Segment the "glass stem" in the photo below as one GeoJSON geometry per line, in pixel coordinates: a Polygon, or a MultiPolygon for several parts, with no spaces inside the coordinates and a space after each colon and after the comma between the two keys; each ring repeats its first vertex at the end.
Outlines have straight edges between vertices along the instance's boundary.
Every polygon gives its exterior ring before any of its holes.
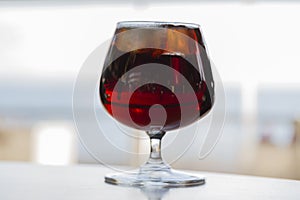
{"type": "Polygon", "coordinates": [[[170,166],[163,161],[161,154],[161,141],[164,135],[165,135],[165,131],[160,131],[162,130],[156,131],[151,130],[153,131],[148,131],[147,133],[150,138],[150,142],[151,148],[150,155],[148,160],[140,169],[140,173],[145,173],[157,171],[168,171],[170,170],[170,166]]]}
{"type": "Polygon", "coordinates": [[[161,151],[161,138],[150,137],[150,145],[151,149],[150,152],[149,161],[147,162],[156,163],[162,163],[163,161],[162,162],[161,151]]]}

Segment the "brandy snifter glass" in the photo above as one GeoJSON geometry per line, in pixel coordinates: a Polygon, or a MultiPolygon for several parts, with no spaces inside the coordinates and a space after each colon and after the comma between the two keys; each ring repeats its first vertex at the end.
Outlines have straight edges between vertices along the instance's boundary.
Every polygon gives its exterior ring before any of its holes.
{"type": "Polygon", "coordinates": [[[168,131],[175,130],[189,125],[200,119],[211,110],[214,100],[214,83],[210,64],[200,28],[198,24],[171,22],[127,22],[118,22],[116,30],[106,57],[100,81],[99,91],[101,102],[109,114],[118,122],[132,128],[145,131],[150,138],[151,150],[149,160],[136,172],[108,174],[105,178],[106,183],[134,186],[145,186],[150,185],[170,187],[176,187],[200,185],[205,183],[205,178],[173,170],[168,164],[163,161],[161,154],[161,140],[168,131]]]}

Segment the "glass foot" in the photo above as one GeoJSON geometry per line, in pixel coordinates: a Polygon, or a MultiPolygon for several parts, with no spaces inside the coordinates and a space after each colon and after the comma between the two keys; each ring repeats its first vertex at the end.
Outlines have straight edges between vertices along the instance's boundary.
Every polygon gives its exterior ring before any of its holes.
{"type": "Polygon", "coordinates": [[[205,178],[196,176],[181,172],[179,172],[174,170],[169,169],[165,170],[155,171],[148,171],[140,170],[139,172],[131,173],[121,173],[109,174],[105,176],[105,182],[108,183],[118,185],[130,186],[145,187],[149,186],[172,187],[182,187],[195,186],[205,184],[205,178]]]}
{"type": "Polygon", "coordinates": [[[146,132],[150,137],[151,150],[149,159],[145,164],[141,166],[138,172],[117,173],[113,174],[108,174],[105,178],[105,182],[112,184],[119,185],[129,186],[146,187],[151,187],[155,186],[162,187],[182,187],[195,186],[205,184],[205,178],[192,175],[174,170],[172,170],[170,166],[162,160],[161,153],[161,139],[165,133],[164,131],[152,131],[146,132]]]}

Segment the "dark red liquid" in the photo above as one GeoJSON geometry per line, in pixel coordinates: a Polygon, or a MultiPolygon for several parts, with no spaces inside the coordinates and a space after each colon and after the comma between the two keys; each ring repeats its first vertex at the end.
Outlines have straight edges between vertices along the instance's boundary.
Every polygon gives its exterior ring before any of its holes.
{"type": "Polygon", "coordinates": [[[201,61],[204,68],[209,68],[209,83],[204,77],[205,73],[208,69],[196,69],[187,59],[195,61],[195,63],[200,62],[195,54],[182,55],[182,54],[171,53],[158,49],[146,48],[128,52],[124,54],[115,46],[110,49],[109,55],[119,54],[122,55],[112,62],[110,61],[112,56],[108,56],[106,61],[107,67],[105,67],[100,80],[100,94],[101,100],[108,113],[113,116],[116,120],[128,126],[142,130],[149,130],[150,127],[160,126],[164,131],[171,130],[191,124],[202,116],[211,109],[213,102],[213,98],[212,79],[209,62],[205,62],[201,61]],[[149,116],[149,109],[156,104],[160,105],[165,109],[163,114],[159,108],[154,106],[152,110],[152,117],[149,116]],[[161,66],[157,64],[161,64],[170,69],[164,72],[157,70],[161,66]],[[165,112],[165,120],[163,125],[160,120],[165,112]],[[142,64],[149,64],[141,69],[142,64]]]}

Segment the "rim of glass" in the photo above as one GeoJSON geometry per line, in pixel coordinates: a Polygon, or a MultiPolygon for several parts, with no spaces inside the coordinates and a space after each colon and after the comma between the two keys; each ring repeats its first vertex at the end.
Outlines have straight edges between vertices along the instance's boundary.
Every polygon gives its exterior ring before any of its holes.
{"type": "Polygon", "coordinates": [[[121,21],[117,23],[117,28],[134,28],[157,27],[172,26],[176,27],[177,26],[182,26],[187,28],[191,28],[195,29],[196,28],[200,28],[200,25],[198,24],[193,23],[177,22],[172,22],[154,21],[121,21]]]}

